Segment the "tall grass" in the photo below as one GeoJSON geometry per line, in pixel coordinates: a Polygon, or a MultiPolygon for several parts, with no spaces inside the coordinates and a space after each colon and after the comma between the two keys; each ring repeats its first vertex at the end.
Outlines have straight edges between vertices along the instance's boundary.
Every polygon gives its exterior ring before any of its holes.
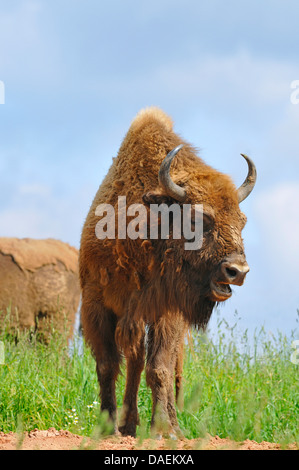
{"type": "MultiPolygon", "coordinates": [[[[262,329],[250,339],[247,331],[237,334],[237,328],[218,322],[218,333],[213,337],[196,332],[192,333],[192,342],[186,346],[184,373],[184,410],[178,412],[179,425],[187,438],[197,438],[209,434],[241,441],[245,439],[286,443],[299,441],[298,424],[299,409],[298,366],[291,362],[291,339],[279,334],[270,336],[262,329]]],[[[88,348],[84,344],[75,342],[71,349],[65,335],[53,331],[47,344],[37,341],[34,334],[18,332],[17,337],[13,337],[4,330],[0,337],[5,346],[5,361],[0,367],[0,432],[17,431],[20,427],[24,430],[56,428],[91,436],[100,425],[101,432],[109,432],[105,419],[99,412],[98,386],[94,361],[88,348]]],[[[144,437],[148,435],[151,411],[151,395],[143,373],[138,397],[141,426],[137,432],[144,437]]],[[[119,409],[121,406],[125,383],[125,370],[117,385],[117,398],[119,409]]]]}
{"type": "Polygon", "coordinates": [[[236,440],[253,439],[259,442],[265,440],[272,442],[293,442],[299,440],[298,424],[299,420],[299,408],[298,365],[291,363],[291,339],[279,333],[275,336],[266,333],[262,327],[250,340],[247,331],[236,336],[234,327],[221,328],[219,323],[218,333],[213,342],[203,335],[195,337],[193,350],[189,348],[187,352],[185,374],[185,410],[179,416],[181,426],[186,429],[186,437],[193,437],[207,433],[236,440]]]}

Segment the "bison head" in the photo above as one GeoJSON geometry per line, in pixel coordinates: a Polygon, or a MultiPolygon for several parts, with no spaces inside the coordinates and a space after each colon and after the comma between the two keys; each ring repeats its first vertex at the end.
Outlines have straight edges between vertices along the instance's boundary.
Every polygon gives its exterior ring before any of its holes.
{"type": "Polygon", "coordinates": [[[228,176],[217,171],[206,165],[191,152],[189,148],[184,148],[181,144],[167,154],[160,167],[158,178],[160,186],[158,190],[145,194],[143,200],[148,204],[165,202],[169,205],[177,201],[183,208],[183,204],[200,205],[203,209],[203,242],[200,249],[193,251],[185,251],[184,246],[184,240],[177,240],[170,236],[168,240],[163,241],[163,248],[159,251],[165,254],[162,262],[165,266],[164,275],[170,283],[175,276],[179,308],[183,310],[192,310],[191,317],[198,316],[194,311],[199,308],[199,302],[202,306],[203,299],[212,306],[217,302],[225,301],[232,295],[231,285],[242,285],[249,270],[246,260],[241,232],[246,222],[246,216],[241,212],[239,204],[250,195],[256,181],[256,172],[255,165],[249,157],[242,155],[246,160],[248,165],[248,174],[244,182],[240,187],[236,188],[228,176]],[[180,150],[183,155],[180,168],[177,162],[181,159],[176,159],[175,174],[176,182],[170,177],[170,168],[175,156],[180,150]],[[166,253],[173,253],[171,262],[167,261],[166,253]],[[189,292],[187,296],[183,294],[189,292]]]}

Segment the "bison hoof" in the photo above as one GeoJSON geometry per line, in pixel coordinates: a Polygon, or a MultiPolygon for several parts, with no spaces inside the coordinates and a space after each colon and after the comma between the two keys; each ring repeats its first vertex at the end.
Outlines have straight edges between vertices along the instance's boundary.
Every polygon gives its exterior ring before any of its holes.
{"type": "Polygon", "coordinates": [[[136,437],[136,424],[130,423],[118,427],[120,433],[124,436],[129,436],[136,437]]]}

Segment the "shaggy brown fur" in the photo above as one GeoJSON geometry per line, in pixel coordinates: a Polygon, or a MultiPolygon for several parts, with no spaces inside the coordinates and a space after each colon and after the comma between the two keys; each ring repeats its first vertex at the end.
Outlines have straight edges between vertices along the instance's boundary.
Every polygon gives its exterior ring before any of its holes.
{"type": "Polygon", "coordinates": [[[244,255],[241,231],[245,223],[245,217],[239,209],[237,189],[229,177],[209,167],[197,156],[194,148],[174,133],[171,119],[159,108],[149,108],[140,112],[133,122],[107,175],[96,194],[83,228],[79,258],[82,293],[82,323],[85,336],[92,348],[97,362],[97,370],[100,387],[102,409],[108,411],[115,421],[116,413],[115,384],[122,353],[127,357],[127,383],[124,401],[124,415],[120,429],[122,433],[134,435],[138,421],[137,404],[137,392],[145,355],[144,346],[145,324],[148,328],[146,376],[153,393],[153,425],[158,410],[163,429],[171,433],[178,430],[174,403],[173,380],[174,369],[177,364],[176,382],[178,396],[181,382],[182,350],[185,328],[189,325],[206,326],[216,302],[210,291],[210,282],[223,259],[233,253],[244,255]],[[207,226],[202,249],[198,251],[185,251],[183,239],[153,240],[131,239],[99,240],[94,233],[99,218],[95,214],[96,207],[102,203],[113,204],[117,217],[117,199],[119,195],[126,196],[128,205],[135,203],[173,203],[158,186],[158,172],[162,161],[169,151],[183,142],[184,146],[172,164],[172,178],[175,183],[184,187],[187,193],[186,203],[203,204],[207,226]]]}
{"type": "Polygon", "coordinates": [[[79,306],[80,294],[80,289],[78,273],[78,250],[60,241],[51,239],[43,240],[8,238],[0,238],[0,320],[3,328],[8,306],[11,310],[9,321],[11,330],[16,328],[27,329],[32,328],[45,335],[49,327],[53,326],[62,332],[65,327],[73,329],[76,312],[79,306]]]}

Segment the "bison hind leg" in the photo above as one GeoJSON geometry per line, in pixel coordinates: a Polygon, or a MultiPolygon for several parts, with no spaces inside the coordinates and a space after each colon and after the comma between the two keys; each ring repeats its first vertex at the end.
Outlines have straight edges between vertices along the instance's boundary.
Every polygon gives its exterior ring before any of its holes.
{"type": "Polygon", "coordinates": [[[101,412],[107,412],[113,427],[113,432],[116,432],[117,411],[116,394],[115,386],[117,377],[120,371],[121,355],[115,340],[115,333],[117,322],[117,318],[111,310],[105,308],[101,302],[97,299],[94,301],[83,292],[81,311],[83,333],[87,342],[90,346],[96,361],[96,369],[100,390],[101,412]]]}

